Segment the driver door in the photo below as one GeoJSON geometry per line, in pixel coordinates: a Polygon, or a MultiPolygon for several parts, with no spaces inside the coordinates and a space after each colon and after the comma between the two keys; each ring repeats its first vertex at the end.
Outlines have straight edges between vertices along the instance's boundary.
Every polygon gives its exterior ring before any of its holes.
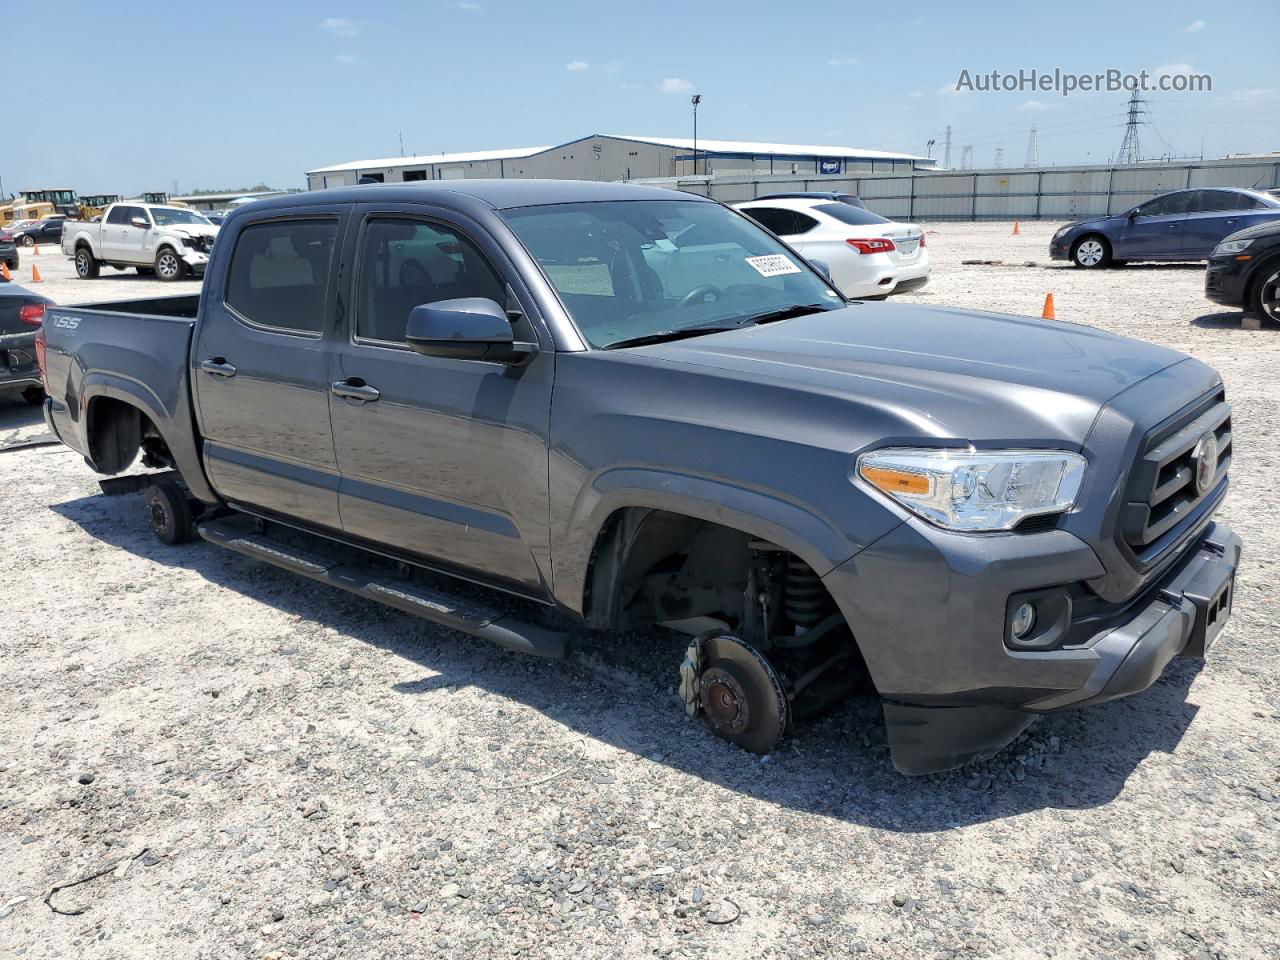
{"type": "Polygon", "coordinates": [[[505,255],[478,225],[416,204],[366,205],[359,207],[359,228],[351,231],[346,262],[353,264],[348,304],[331,361],[330,415],[339,472],[339,509],[346,534],[524,593],[542,595],[549,581],[547,446],[555,355],[537,317],[527,312],[532,301],[505,255]],[[517,316],[517,339],[539,341],[543,350],[523,365],[424,356],[410,350],[403,339],[409,312],[419,304],[461,297],[493,298],[517,316]]]}
{"type": "Polygon", "coordinates": [[[1177,259],[1182,253],[1183,231],[1192,191],[1182,191],[1155,198],[1139,206],[1121,229],[1116,239],[1114,255],[1117,259],[1177,259]]]}

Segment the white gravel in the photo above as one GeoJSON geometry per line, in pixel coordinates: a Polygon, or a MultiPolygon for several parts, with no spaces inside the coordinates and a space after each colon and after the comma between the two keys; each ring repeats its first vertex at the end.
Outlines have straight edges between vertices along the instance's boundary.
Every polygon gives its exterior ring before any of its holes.
{"type": "MultiPolygon", "coordinates": [[[[681,643],[661,633],[588,643],[565,664],[525,659],[200,544],[166,549],[148,533],[139,497],[104,498],[80,458],[57,447],[0,453],[5,623],[0,648],[0,956],[33,958],[711,957],[1275,958],[1280,955],[1280,684],[1277,675],[1277,495],[1280,330],[1245,331],[1203,299],[1197,266],[1140,266],[1093,274],[1044,262],[1052,224],[1024,224],[1018,238],[1007,224],[933,224],[934,281],[911,301],[1035,314],[1052,291],[1059,317],[1178,346],[1221,369],[1235,410],[1234,490],[1221,514],[1247,541],[1233,619],[1205,667],[1178,660],[1151,691],[1126,701],[1045,719],[991,763],[937,777],[908,780],[891,770],[875,703],[861,701],[798,733],[765,762],[718,741],[686,719],[672,695],[681,643]],[[116,865],[103,875],[42,902],[52,888],[116,865]],[[973,256],[1039,266],[962,267],[973,256]]],[[[133,278],[79,282],[52,252],[39,260],[46,295],[66,301],[171,293],[176,287],[133,278]]],[[[43,432],[33,409],[0,401],[0,440],[43,432]]]]}

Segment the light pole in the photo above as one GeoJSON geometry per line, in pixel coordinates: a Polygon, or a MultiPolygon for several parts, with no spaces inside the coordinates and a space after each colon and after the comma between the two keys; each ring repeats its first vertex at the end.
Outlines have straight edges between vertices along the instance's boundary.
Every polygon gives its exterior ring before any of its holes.
{"type": "Polygon", "coordinates": [[[694,176],[698,174],[697,163],[697,109],[703,97],[699,94],[694,94],[691,99],[693,114],[693,156],[694,176]]]}
{"type": "Polygon", "coordinates": [[[935,139],[929,139],[927,142],[927,154],[929,159],[932,159],[932,149],[935,143],[935,139]]]}

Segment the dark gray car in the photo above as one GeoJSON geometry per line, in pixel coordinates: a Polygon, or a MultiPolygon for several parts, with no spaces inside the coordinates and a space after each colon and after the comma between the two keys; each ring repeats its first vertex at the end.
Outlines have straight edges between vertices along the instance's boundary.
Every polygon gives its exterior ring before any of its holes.
{"type": "Polygon", "coordinates": [[[941,308],[846,303],[801,257],[737,212],[705,199],[653,188],[576,182],[502,180],[350,188],[261,201],[230,215],[214,248],[201,296],[51,310],[48,326],[49,425],[100,473],[122,473],[142,450],[144,464],[165,472],[107,482],[113,491],[144,487],[157,536],[177,543],[195,526],[205,539],[331,585],[529,653],[562,656],[569,634],[515,618],[454,593],[440,572],[528,598],[600,631],[661,624],[691,636],[684,662],[670,664],[688,709],[720,735],[753,751],[771,750],[791,723],[869,683],[882,699],[895,764],[908,773],[935,771],[997,750],[1039,713],[1114,699],[1147,688],[1175,655],[1203,657],[1228,617],[1240,539],[1212,516],[1225,495],[1234,434],[1221,380],[1211,367],[1177,352],[1069,324],[941,308]],[[273,521],[311,537],[276,536],[273,521]]]}
{"type": "Polygon", "coordinates": [[[0,396],[21,395],[28,403],[37,404],[43,402],[44,394],[37,362],[36,339],[43,322],[47,305],[52,302],[15,282],[6,282],[0,276],[0,396]]]}

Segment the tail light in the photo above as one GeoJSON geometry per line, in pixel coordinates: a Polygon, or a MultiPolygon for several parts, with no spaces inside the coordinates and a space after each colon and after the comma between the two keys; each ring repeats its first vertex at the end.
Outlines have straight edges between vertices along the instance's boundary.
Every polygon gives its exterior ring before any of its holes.
{"type": "Polygon", "coordinates": [[[925,234],[922,232],[919,237],[919,248],[925,248],[926,244],[925,234]]]}
{"type": "Polygon", "coordinates": [[[13,242],[14,238],[12,234],[7,231],[0,230],[0,242],[13,242]]]}
{"type": "Polygon", "coordinates": [[[19,319],[21,323],[31,326],[40,327],[43,323],[45,316],[45,305],[40,303],[29,303],[21,306],[19,312],[19,319]]]}
{"type": "Polygon", "coordinates": [[[40,372],[42,382],[48,393],[48,381],[46,361],[46,339],[44,329],[42,325],[37,331],[35,337],[35,351],[37,366],[40,372]]]}
{"type": "Polygon", "coordinates": [[[896,248],[894,242],[887,238],[872,238],[870,239],[850,239],[846,242],[860,254],[892,253],[896,248]]]}

